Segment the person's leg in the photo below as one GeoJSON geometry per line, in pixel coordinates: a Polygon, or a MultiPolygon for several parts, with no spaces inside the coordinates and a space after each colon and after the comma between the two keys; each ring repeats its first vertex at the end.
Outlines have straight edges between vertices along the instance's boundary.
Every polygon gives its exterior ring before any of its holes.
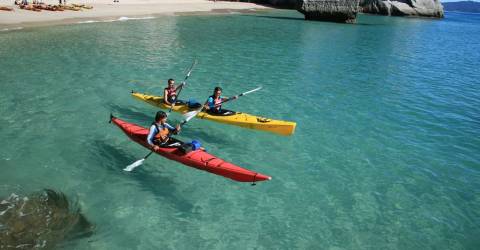
{"type": "Polygon", "coordinates": [[[166,141],[162,142],[159,140],[158,139],[154,141],[154,144],[162,148],[175,148],[181,146],[182,144],[181,142],[177,140],[172,138],[168,138],[166,141]]]}
{"type": "Polygon", "coordinates": [[[176,98],[169,98],[167,99],[169,103],[174,103],[176,100],[176,98]]]}
{"type": "Polygon", "coordinates": [[[176,100],[176,104],[181,104],[182,105],[186,104],[186,101],[182,100],[176,100]]]}

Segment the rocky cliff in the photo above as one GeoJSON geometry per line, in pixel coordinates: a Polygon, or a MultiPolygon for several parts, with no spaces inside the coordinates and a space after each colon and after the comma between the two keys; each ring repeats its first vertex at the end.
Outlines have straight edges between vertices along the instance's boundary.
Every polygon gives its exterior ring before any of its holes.
{"type": "Polygon", "coordinates": [[[373,0],[360,0],[361,12],[367,13],[384,15],[399,16],[414,16],[433,17],[442,18],[444,15],[443,7],[439,0],[373,0]]]}
{"type": "MultiPolygon", "coordinates": [[[[366,13],[375,14],[397,16],[417,16],[442,18],[444,15],[443,7],[440,0],[359,0],[359,11],[366,13]]],[[[310,6],[309,9],[314,9],[312,2],[327,2],[326,5],[334,6],[342,6],[341,2],[352,2],[350,3],[358,2],[358,0],[309,0],[232,0],[235,1],[254,2],[262,4],[266,4],[286,8],[296,8],[302,12],[306,8],[301,6],[310,6]]],[[[352,20],[352,11],[345,11],[322,11],[320,16],[326,16],[323,14],[332,13],[338,13],[338,20],[352,20]]],[[[328,7],[324,9],[336,9],[328,7]]]]}

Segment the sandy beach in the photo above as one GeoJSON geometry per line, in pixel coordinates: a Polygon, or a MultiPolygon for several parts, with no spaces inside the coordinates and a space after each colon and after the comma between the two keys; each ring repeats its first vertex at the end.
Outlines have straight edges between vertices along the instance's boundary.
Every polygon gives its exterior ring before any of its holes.
{"type": "MultiPolygon", "coordinates": [[[[227,13],[233,11],[254,11],[262,9],[268,9],[268,7],[251,3],[198,0],[120,0],[120,2],[113,2],[113,0],[93,0],[67,1],[67,4],[85,4],[93,7],[93,9],[86,9],[79,11],[48,11],[44,10],[39,12],[23,10],[14,4],[13,0],[6,1],[0,0],[0,6],[12,7],[15,11],[0,11],[0,29],[9,29],[23,27],[40,26],[60,24],[75,23],[83,21],[103,21],[112,20],[112,18],[124,18],[141,17],[148,18],[157,15],[191,14],[198,13],[227,13]]],[[[45,0],[44,3],[49,4],[58,4],[58,0],[45,0]]]]}

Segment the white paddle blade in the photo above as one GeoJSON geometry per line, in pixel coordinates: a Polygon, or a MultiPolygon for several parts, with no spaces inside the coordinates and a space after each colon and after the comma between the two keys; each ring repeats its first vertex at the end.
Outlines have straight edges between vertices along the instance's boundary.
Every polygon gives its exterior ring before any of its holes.
{"type": "Polygon", "coordinates": [[[187,122],[197,115],[201,110],[193,110],[195,111],[191,111],[184,114],[184,121],[187,122]]]}
{"type": "Polygon", "coordinates": [[[262,86],[258,87],[257,88],[243,93],[243,95],[245,95],[259,90],[262,89],[262,86]]]}
{"type": "Polygon", "coordinates": [[[142,165],[145,160],[146,159],[142,159],[140,160],[139,160],[130,165],[129,165],[125,168],[122,170],[129,172],[133,170],[135,168],[141,165],[142,165]]]}

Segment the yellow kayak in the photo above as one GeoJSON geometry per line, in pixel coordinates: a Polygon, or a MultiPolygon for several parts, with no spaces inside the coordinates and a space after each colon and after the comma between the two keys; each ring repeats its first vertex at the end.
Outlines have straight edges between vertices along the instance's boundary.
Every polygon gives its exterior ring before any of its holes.
{"type": "MultiPolygon", "coordinates": [[[[252,129],[266,131],[286,136],[292,135],[295,131],[296,123],[287,121],[275,120],[256,116],[240,112],[233,112],[235,111],[226,112],[225,115],[212,114],[202,111],[196,116],[197,118],[211,120],[216,122],[228,124],[242,127],[252,129]]],[[[132,91],[132,96],[140,100],[162,109],[170,109],[169,105],[164,104],[163,100],[163,96],[156,96],[144,94],[132,91]]],[[[181,113],[183,114],[198,109],[196,108],[191,108],[185,103],[176,103],[172,111],[181,113]]]]}

